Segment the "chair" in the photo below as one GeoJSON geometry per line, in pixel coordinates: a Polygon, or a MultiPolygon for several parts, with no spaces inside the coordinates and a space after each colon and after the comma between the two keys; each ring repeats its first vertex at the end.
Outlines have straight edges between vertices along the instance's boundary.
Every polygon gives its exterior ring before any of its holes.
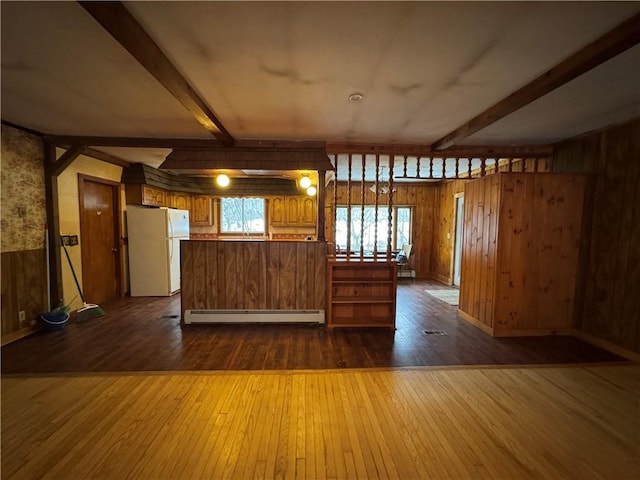
{"type": "Polygon", "coordinates": [[[410,270],[408,270],[409,263],[409,259],[412,251],[412,244],[404,244],[402,248],[396,256],[396,260],[398,268],[398,277],[405,277],[403,276],[413,277],[414,273],[410,270]]]}

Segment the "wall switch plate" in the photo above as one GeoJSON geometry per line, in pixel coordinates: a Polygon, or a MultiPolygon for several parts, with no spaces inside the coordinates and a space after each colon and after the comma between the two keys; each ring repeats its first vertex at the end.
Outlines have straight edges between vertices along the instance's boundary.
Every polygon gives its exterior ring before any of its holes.
{"type": "Polygon", "coordinates": [[[24,322],[26,319],[26,312],[23,310],[18,312],[19,320],[19,322],[24,322]]]}

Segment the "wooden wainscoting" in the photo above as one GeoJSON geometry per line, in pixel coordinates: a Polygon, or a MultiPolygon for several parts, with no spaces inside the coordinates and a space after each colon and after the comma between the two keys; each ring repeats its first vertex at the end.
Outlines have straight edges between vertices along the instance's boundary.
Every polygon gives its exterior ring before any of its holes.
{"type": "Polygon", "coordinates": [[[13,252],[2,252],[1,257],[1,328],[3,344],[32,332],[31,321],[36,319],[40,313],[48,310],[46,288],[46,261],[44,248],[13,252]],[[19,311],[25,311],[25,321],[19,322],[19,311]]]}
{"type": "Polygon", "coordinates": [[[325,309],[326,271],[327,258],[325,242],[261,241],[202,241],[192,240],[181,242],[182,314],[183,319],[185,310],[196,309],[277,309],[288,310],[325,309]]]}

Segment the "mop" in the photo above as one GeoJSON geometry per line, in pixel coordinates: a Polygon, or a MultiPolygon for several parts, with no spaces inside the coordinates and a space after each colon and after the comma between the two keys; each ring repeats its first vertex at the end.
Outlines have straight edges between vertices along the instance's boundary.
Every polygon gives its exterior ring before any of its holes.
{"type": "Polygon", "coordinates": [[[87,303],[81,289],[74,269],[63,239],[61,237],[61,243],[67,259],[76,285],[81,299],[84,305],[76,311],[76,320],[79,322],[85,321],[105,315],[104,310],[99,305],[87,303]]]}

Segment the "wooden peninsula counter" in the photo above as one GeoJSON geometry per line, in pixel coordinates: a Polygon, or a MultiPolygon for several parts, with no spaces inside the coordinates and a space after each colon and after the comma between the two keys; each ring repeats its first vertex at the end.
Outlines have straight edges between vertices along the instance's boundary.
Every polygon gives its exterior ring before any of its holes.
{"type": "Polygon", "coordinates": [[[181,242],[181,323],[185,323],[286,322],[310,321],[324,323],[327,259],[327,246],[325,242],[315,241],[189,240],[181,242]]]}

